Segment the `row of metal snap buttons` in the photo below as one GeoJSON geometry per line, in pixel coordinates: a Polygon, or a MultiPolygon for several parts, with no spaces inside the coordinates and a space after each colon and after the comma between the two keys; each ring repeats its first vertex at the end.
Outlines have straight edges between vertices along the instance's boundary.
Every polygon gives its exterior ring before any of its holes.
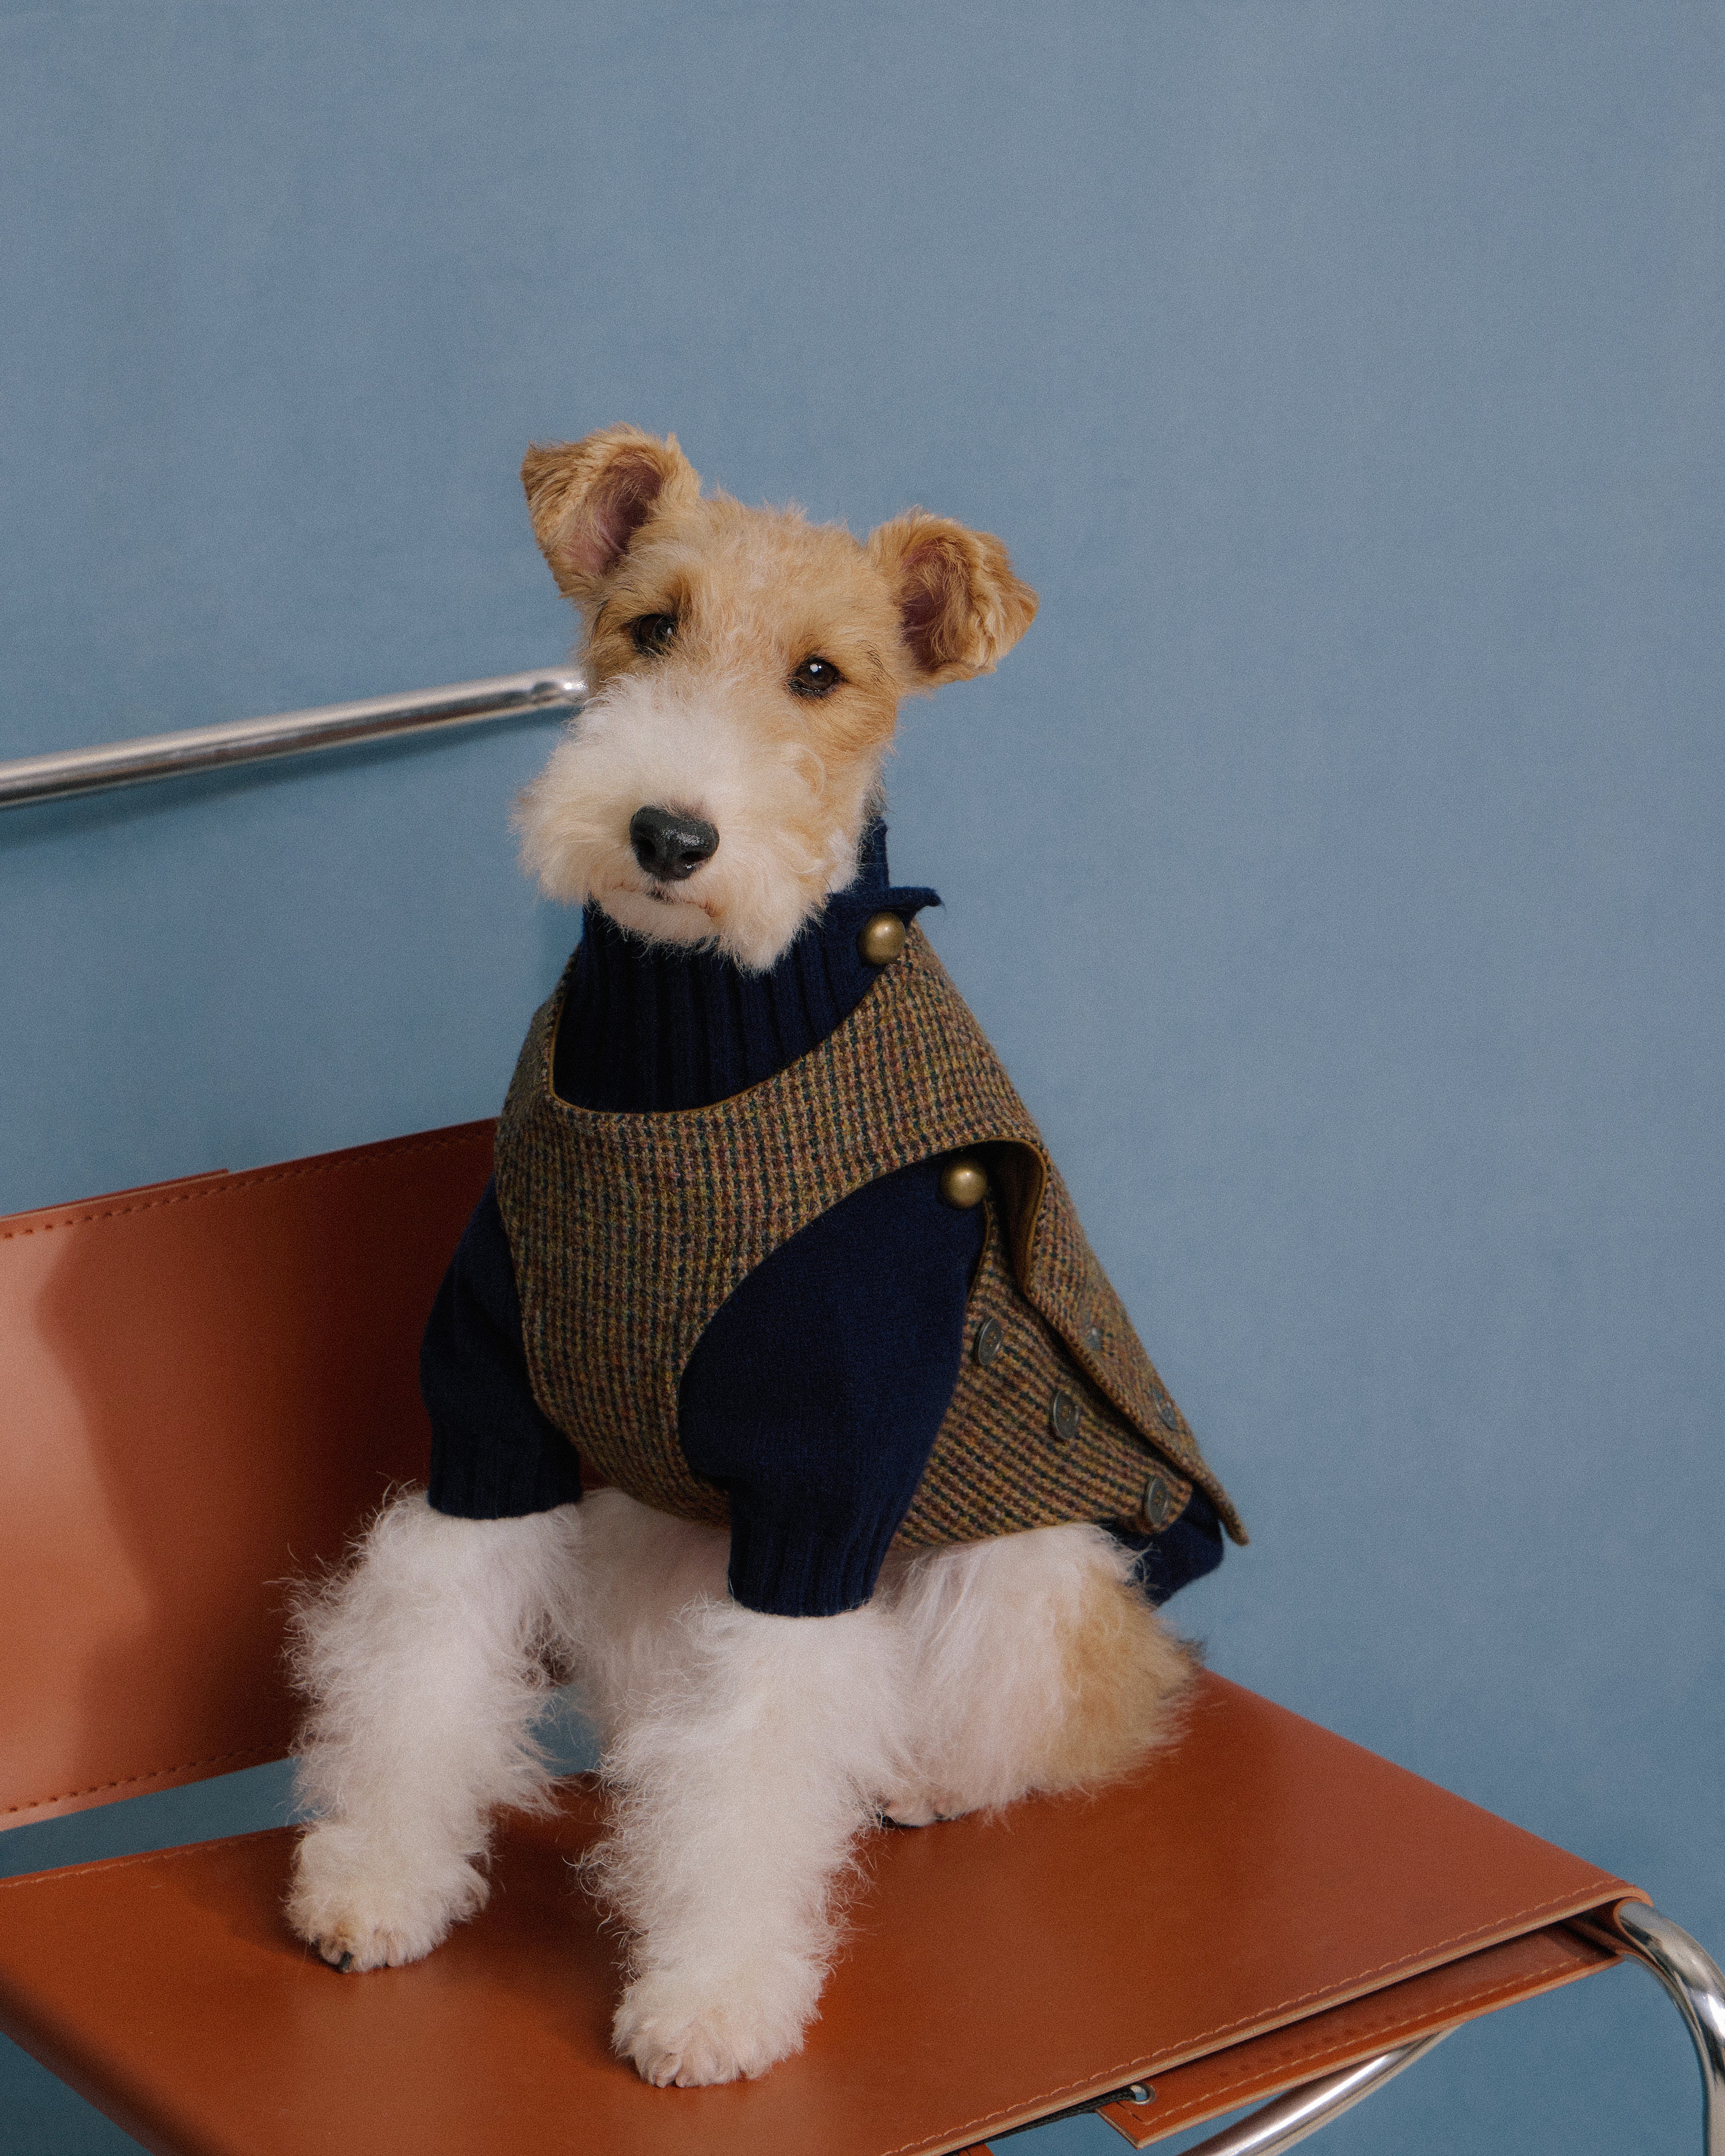
{"type": "MultiPolygon", "coordinates": [[[[940,1189],[942,1200],[958,1209],[970,1209],[987,1195],[988,1178],[981,1163],[970,1155],[958,1155],[949,1161],[942,1173],[940,1189]]],[[[1055,1445],[1064,1449],[1078,1435],[1081,1420],[1081,1404],[1064,1387],[1055,1388],[1050,1402],[1050,1425],[1055,1445]]],[[[1154,1530],[1168,1526],[1180,1509],[1176,1495],[1160,1475],[1152,1475],[1147,1484],[1143,1502],[1144,1515],[1154,1530]]],[[[973,1351],[978,1365],[988,1369],[996,1362],[1004,1344],[1004,1329],[996,1318],[984,1317],[975,1335],[973,1351]]],[[[1179,1435],[1172,1399],[1158,1385],[1153,1394],[1158,1416],[1178,1438],[1179,1435]]],[[[1093,1321],[1086,1326],[1082,1337],[1086,1350],[1099,1355],[1104,1342],[1101,1328],[1093,1321]]],[[[896,916],[876,916],[877,920],[896,920],[896,916]]]]}
{"type": "MultiPolygon", "coordinates": [[[[1176,1494],[1161,1474],[1153,1474],[1147,1481],[1142,1503],[1143,1513],[1152,1529],[1159,1530],[1171,1523],[1181,1509],[1176,1494]]],[[[1055,1443],[1062,1447],[1070,1443],[1078,1433],[1081,1418],[1081,1404],[1062,1387],[1055,1387],[1050,1399],[1050,1422],[1055,1443]]],[[[1004,1327],[993,1316],[983,1318],[975,1334],[973,1350],[978,1363],[985,1369],[995,1363],[1005,1342],[1004,1327]]],[[[1100,1332],[1093,1326],[1086,1329],[1085,1343],[1094,1350],[1100,1345],[1100,1332]]]]}

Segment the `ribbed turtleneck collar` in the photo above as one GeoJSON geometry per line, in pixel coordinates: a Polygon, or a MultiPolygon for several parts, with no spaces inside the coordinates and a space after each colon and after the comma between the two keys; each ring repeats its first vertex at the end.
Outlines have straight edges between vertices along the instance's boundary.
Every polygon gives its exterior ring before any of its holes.
{"type": "Polygon", "coordinates": [[[870,915],[887,910],[910,920],[920,909],[941,902],[932,889],[891,887],[883,824],[877,821],[863,840],[858,877],[803,928],[770,971],[752,974],[718,955],[649,944],[619,928],[596,906],[585,912],[583,938],[565,973],[563,1009],[553,1059],[553,1088],[559,1098],[583,1108],[629,1112],[668,1111],[705,1106],[761,1082],[814,1049],[857,1006],[878,973],[857,952],[857,933],[870,915]]]}

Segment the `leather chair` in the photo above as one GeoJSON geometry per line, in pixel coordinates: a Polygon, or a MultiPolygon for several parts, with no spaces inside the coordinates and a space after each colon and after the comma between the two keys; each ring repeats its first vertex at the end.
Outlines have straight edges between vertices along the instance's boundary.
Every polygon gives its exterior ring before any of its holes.
{"type": "MultiPolygon", "coordinates": [[[[1632,1887],[1215,1676],[1204,1677],[1183,1743],[1125,1787],[875,1840],[851,1936],[803,2052],[759,2082],[691,2092],[648,2089],[606,2049],[616,1957],[569,1870],[595,1832],[601,1799],[588,1778],[567,1782],[557,1816],[505,1823],[488,1909],[425,1963],[354,1980],[336,1975],[289,1934],[280,1912],[291,1836],[286,1829],[20,1876],[0,1886],[0,2027],[152,2150],[183,2156],[470,2152],[569,2145],[619,2156],[692,2143],[713,2156],[941,2156],[1075,2110],[1096,2110],[1135,2147],[1266,2097],[1269,2107],[1204,2144],[1215,2156],[1287,2148],[1471,2018],[1640,1955],[1684,2010],[1702,2064],[1709,2156],[1725,2156],[1725,1986],[1716,1967],[1632,1887]]],[[[295,1721],[280,1669],[284,1578],[331,1559],[388,1485],[422,1473],[426,1434],[415,1380],[417,1338],[439,1277],[490,1168],[490,1125],[480,1123],[241,1174],[213,1174],[0,1221],[0,1818],[14,1825],[280,1758],[295,1721]]]]}

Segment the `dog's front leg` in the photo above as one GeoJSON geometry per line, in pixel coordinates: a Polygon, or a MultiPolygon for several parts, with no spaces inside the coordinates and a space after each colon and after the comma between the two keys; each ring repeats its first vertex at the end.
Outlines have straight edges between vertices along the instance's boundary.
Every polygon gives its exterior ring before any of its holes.
{"type": "Polygon", "coordinates": [[[632,1980],[615,2015],[614,2044],[649,2082],[687,2087],[757,2075],[798,2048],[818,1999],[834,1938],[833,1894],[855,1834],[872,1816],[870,1797],[896,1758],[899,1688],[896,1630],[871,1607],[825,1619],[757,1614],[731,1601],[701,1598],[663,1623],[650,1671],[642,1671],[617,1720],[604,1768],[617,1795],[614,1828],[593,1863],[598,1887],[633,1931],[632,1980]]]}
{"type": "Polygon", "coordinates": [[[331,1584],[302,1594],[295,1614],[295,1676],[313,1707],[300,1741],[296,1796],[315,1818],[299,1845],[287,1909],[291,1925],[336,1966],[356,1971],[410,1962],[429,1953],[488,1896],[481,1863],[495,1809],[543,1804],[548,1784],[531,1726],[547,1695],[540,1656],[567,1588],[579,1522],[577,1507],[500,1522],[445,1517],[417,1492],[393,1502],[374,1522],[353,1562],[331,1584]]]}

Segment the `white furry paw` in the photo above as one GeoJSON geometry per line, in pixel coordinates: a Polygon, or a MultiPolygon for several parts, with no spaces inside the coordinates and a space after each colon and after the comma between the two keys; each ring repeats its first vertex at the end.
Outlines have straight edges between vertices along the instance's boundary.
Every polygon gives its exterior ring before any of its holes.
{"type": "Polygon", "coordinates": [[[962,1816],[970,1807],[953,1794],[922,1786],[904,1785],[889,1790],[878,1799],[879,1815],[886,1824],[903,1827],[920,1827],[962,1816]]]}
{"type": "Polygon", "coordinates": [[[311,1828],[299,1844],[286,1908],[290,1924],[327,1962],[347,1974],[403,1965],[423,1958],[441,1943],[454,1924],[476,1912],[489,1897],[489,1884],[470,1861],[457,1856],[437,1864],[361,1837],[352,1828],[327,1822],[311,1828]]]}
{"type": "Polygon", "coordinates": [[[658,1973],[642,1977],[629,1987],[616,2012],[613,2031],[614,2048],[634,2064],[643,2079],[657,2087],[693,2087],[757,2076],[801,2048],[805,2025],[812,2016],[818,1978],[800,1966],[777,1999],[768,1994],[773,1987],[755,1987],[744,1979],[701,1984],[671,1974],[658,1973]]]}

